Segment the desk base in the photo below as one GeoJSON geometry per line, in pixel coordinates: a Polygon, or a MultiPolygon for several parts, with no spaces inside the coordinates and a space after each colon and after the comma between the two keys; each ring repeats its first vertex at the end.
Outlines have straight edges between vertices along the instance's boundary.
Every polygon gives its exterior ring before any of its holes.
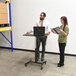
{"type": "Polygon", "coordinates": [[[43,65],[46,64],[46,61],[37,62],[30,60],[29,61],[25,63],[26,68],[27,66],[27,65],[31,63],[40,64],[41,66],[41,71],[43,69],[43,65]]]}

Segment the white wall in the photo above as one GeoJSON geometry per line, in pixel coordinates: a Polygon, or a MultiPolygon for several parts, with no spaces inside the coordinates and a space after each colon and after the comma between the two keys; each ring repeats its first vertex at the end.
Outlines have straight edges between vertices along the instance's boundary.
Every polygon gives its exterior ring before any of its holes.
{"type": "MultiPolygon", "coordinates": [[[[36,21],[37,19],[38,21],[39,16],[42,11],[46,12],[47,16],[47,18],[50,22],[51,23],[51,27],[61,26],[59,25],[61,25],[60,21],[60,17],[63,16],[67,16],[69,23],[70,33],[68,39],[68,41],[66,49],[66,53],[72,54],[76,54],[76,47],[75,49],[76,42],[75,44],[76,37],[75,30],[76,32],[75,28],[76,30],[76,21],[75,23],[76,17],[76,9],[75,11],[76,7],[76,0],[13,0],[11,1],[12,5],[12,12],[13,28],[13,36],[14,44],[14,48],[30,49],[34,50],[35,46],[35,37],[23,37],[22,35],[31,29],[36,21]]],[[[58,36],[54,34],[51,33],[47,40],[47,42],[46,51],[53,52],[58,52],[58,41],[57,43],[58,36]]]]}

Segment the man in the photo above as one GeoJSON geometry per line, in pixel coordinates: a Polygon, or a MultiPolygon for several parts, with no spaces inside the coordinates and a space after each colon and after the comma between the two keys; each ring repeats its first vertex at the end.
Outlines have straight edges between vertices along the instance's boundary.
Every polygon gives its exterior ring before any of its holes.
{"type": "MultiPolygon", "coordinates": [[[[40,20],[36,22],[38,23],[35,24],[35,26],[45,27],[45,36],[43,36],[37,37],[36,42],[36,50],[34,51],[37,51],[37,57],[36,61],[40,60],[39,59],[39,55],[40,57],[39,52],[40,44],[42,41],[42,50],[41,61],[44,61],[45,48],[46,44],[47,37],[50,33],[51,32],[50,27],[50,23],[45,19],[46,17],[46,13],[42,12],[40,15],[40,20]]],[[[25,34],[29,34],[34,31],[32,30],[28,32],[25,34]]]]}

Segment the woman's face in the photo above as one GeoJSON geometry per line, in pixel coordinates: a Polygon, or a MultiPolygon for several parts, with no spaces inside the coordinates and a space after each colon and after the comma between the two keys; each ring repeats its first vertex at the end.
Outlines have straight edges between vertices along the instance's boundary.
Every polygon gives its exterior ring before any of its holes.
{"type": "Polygon", "coordinates": [[[64,25],[64,23],[63,19],[60,19],[62,24],[64,25]]]}

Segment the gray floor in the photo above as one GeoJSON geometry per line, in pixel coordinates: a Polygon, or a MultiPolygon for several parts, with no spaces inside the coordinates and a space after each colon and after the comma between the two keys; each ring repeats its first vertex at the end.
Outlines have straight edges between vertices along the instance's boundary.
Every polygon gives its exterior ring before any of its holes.
{"type": "Polygon", "coordinates": [[[45,66],[44,64],[44,69],[42,70],[40,70],[40,65],[34,64],[27,65],[29,66],[27,67],[24,66],[25,62],[27,62],[30,58],[34,59],[34,53],[30,53],[21,51],[15,51],[15,49],[13,53],[9,50],[0,49],[0,76],[76,76],[76,57],[74,57],[66,56],[65,61],[65,66],[60,68],[57,67],[57,65],[59,58],[58,60],[59,56],[57,55],[50,55],[46,54],[45,59],[47,60],[47,64],[45,66]]]}

